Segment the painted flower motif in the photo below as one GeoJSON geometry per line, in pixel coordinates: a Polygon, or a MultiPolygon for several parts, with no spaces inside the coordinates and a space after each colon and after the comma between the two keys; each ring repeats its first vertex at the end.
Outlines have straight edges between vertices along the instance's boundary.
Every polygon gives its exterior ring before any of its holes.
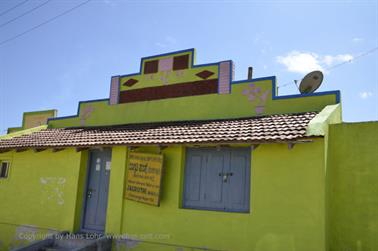
{"type": "Polygon", "coordinates": [[[163,71],[165,72],[160,72],[160,80],[161,80],[163,85],[167,85],[169,83],[168,78],[171,74],[171,71],[163,71]]]}
{"type": "Polygon", "coordinates": [[[255,108],[256,114],[258,114],[259,115],[264,113],[265,105],[269,92],[269,90],[263,91],[261,87],[257,86],[254,85],[256,84],[249,84],[248,88],[244,89],[242,92],[243,95],[247,96],[248,100],[251,102],[257,101],[257,105],[255,108]]]}
{"type": "Polygon", "coordinates": [[[258,100],[261,102],[265,102],[267,98],[269,91],[262,92],[262,88],[257,86],[254,85],[256,84],[249,84],[249,86],[248,88],[243,90],[242,94],[248,97],[248,100],[252,102],[253,101],[258,100]]]}
{"type": "Polygon", "coordinates": [[[45,199],[48,201],[56,202],[60,206],[64,204],[64,189],[66,181],[67,180],[63,177],[40,177],[40,183],[42,187],[42,192],[44,200],[45,199]]]}

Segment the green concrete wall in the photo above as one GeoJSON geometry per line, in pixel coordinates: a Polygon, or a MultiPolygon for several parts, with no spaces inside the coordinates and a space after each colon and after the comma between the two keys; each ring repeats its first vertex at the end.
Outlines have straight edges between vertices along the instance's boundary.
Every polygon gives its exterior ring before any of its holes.
{"type": "MultiPolygon", "coordinates": [[[[113,147],[106,229],[106,234],[126,234],[130,237],[143,239],[142,242],[114,242],[115,250],[152,250],[204,250],[229,250],[278,251],[305,250],[314,251],[325,250],[325,209],[324,200],[325,192],[324,143],[322,138],[314,138],[314,143],[296,144],[293,149],[288,149],[288,144],[271,144],[261,145],[252,152],[251,193],[250,213],[230,213],[200,210],[194,210],[181,208],[185,150],[183,146],[169,147],[163,150],[165,159],[161,203],[160,207],[151,206],[124,199],[124,193],[128,148],[124,146],[113,147]]],[[[28,240],[22,240],[18,237],[20,233],[44,233],[61,230],[75,231],[79,229],[88,152],[84,151],[78,153],[73,148],[54,153],[48,150],[38,153],[31,151],[2,153],[0,159],[9,159],[12,163],[9,179],[0,181],[0,200],[6,202],[0,206],[0,229],[1,251],[14,247],[26,244],[28,240]]],[[[159,152],[157,147],[142,147],[134,150],[144,152],[159,152]]]]}
{"type": "Polygon", "coordinates": [[[85,154],[77,153],[74,148],[53,153],[51,150],[36,153],[32,151],[18,152],[11,152],[0,154],[0,160],[7,160],[11,162],[9,177],[6,179],[0,179],[0,250],[3,251],[19,246],[24,245],[34,239],[26,239],[33,236],[40,237],[45,233],[52,233],[56,231],[63,230],[73,231],[75,224],[75,212],[77,208],[78,187],[80,174],[80,163],[85,160],[85,154]]]}
{"type": "MultiPolygon", "coordinates": [[[[53,128],[87,126],[115,125],[135,123],[198,120],[236,118],[275,114],[320,111],[326,106],[340,103],[338,92],[320,92],[304,95],[275,96],[276,90],[276,78],[272,76],[261,78],[256,78],[251,80],[233,81],[232,76],[229,82],[230,93],[221,92],[221,79],[226,73],[221,67],[222,62],[200,65],[195,65],[195,50],[186,50],[148,57],[141,60],[141,72],[113,77],[114,81],[118,81],[119,87],[118,93],[139,90],[154,87],[160,87],[191,82],[198,84],[205,79],[196,75],[205,70],[214,74],[207,77],[206,80],[218,79],[218,92],[209,94],[151,100],[151,96],[145,93],[139,95],[145,95],[143,101],[117,104],[116,100],[111,106],[108,99],[79,102],[78,114],[71,116],[53,119],[48,122],[49,127],[53,128]],[[181,55],[189,55],[188,69],[174,70],[158,69],[157,73],[144,74],[145,62],[159,60],[164,60],[181,55]],[[138,81],[131,86],[125,84],[129,80],[138,81]]],[[[227,72],[232,75],[232,66],[227,72]]]]}
{"type": "Polygon", "coordinates": [[[50,128],[89,126],[114,125],[133,123],[172,121],[199,120],[234,118],[249,117],[259,115],[321,111],[325,106],[337,103],[336,94],[331,94],[316,96],[306,96],[284,99],[272,99],[271,89],[273,84],[271,79],[260,80],[253,82],[255,86],[261,88],[262,92],[268,91],[267,99],[263,102],[258,99],[250,101],[246,95],[243,95],[243,91],[249,90],[249,86],[252,82],[248,82],[232,85],[232,90],[231,94],[213,94],[148,101],[113,105],[108,105],[108,100],[91,102],[80,103],[79,108],[79,116],[54,120],[50,120],[48,124],[50,128]],[[257,106],[264,107],[263,113],[257,115],[256,110],[257,106]]]}
{"type": "Polygon", "coordinates": [[[330,125],[329,132],[327,171],[327,241],[328,250],[337,251],[371,251],[378,250],[378,137],[378,122],[368,122],[364,123],[347,123],[330,125]]]}
{"type": "MultiPolygon", "coordinates": [[[[213,250],[234,250],[278,251],[301,250],[316,251],[325,250],[325,198],[324,148],[323,139],[315,139],[314,143],[298,144],[290,150],[286,144],[277,144],[261,145],[252,152],[251,193],[250,213],[230,213],[200,210],[193,210],[181,208],[183,176],[184,147],[170,147],[164,150],[165,166],[162,189],[161,206],[155,207],[123,199],[121,204],[120,199],[123,194],[120,189],[125,180],[124,170],[118,169],[118,164],[112,163],[110,191],[114,191],[110,196],[108,211],[108,219],[106,231],[110,233],[127,235],[133,237],[145,239],[141,242],[127,243],[120,241],[115,245],[116,250],[177,250],[178,246],[184,248],[179,250],[199,250],[204,247],[213,250]],[[119,211],[122,207],[122,217],[119,211]]],[[[126,161],[127,149],[117,149],[118,161],[120,165],[126,161]]],[[[157,148],[140,148],[135,151],[157,152],[157,148]]]]}
{"type": "MultiPolygon", "coordinates": [[[[178,53],[173,56],[178,56],[182,55],[189,54],[189,69],[179,70],[180,74],[175,74],[178,72],[176,71],[163,72],[159,71],[158,73],[150,74],[143,74],[138,73],[120,77],[120,91],[136,89],[159,86],[168,84],[173,84],[185,82],[204,80],[196,75],[196,74],[205,70],[213,72],[213,75],[205,79],[217,79],[218,77],[219,67],[217,63],[200,67],[191,68],[191,53],[185,53],[178,53]],[[122,84],[131,78],[139,81],[133,86],[125,86],[122,84]]],[[[155,57],[154,56],[153,60],[158,60],[163,58],[172,57],[172,55],[169,56],[155,57]]]]}
{"type": "Polygon", "coordinates": [[[7,130],[7,134],[13,133],[23,130],[23,128],[21,127],[9,127],[7,130]]]}
{"type": "Polygon", "coordinates": [[[23,113],[22,126],[20,127],[12,127],[8,128],[7,133],[8,134],[14,133],[28,129],[44,125],[48,124],[47,123],[47,119],[56,117],[57,113],[57,110],[41,110],[43,111],[25,112],[23,113]]]}

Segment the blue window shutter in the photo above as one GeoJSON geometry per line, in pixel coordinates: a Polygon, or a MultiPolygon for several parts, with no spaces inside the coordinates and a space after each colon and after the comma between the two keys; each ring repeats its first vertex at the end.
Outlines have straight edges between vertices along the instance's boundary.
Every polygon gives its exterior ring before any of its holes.
{"type": "Polygon", "coordinates": [[[224,150],[208,149],[206,154],[207,160],[204,172],[205,174],[202,180],[202,184],[204,188],[203,193],[204,202],[203,206],[207,208],[224,210],[225,204],[225,200],[224,195],[225,193],[224,188],[224,184],[222,178],[224,173],[228,167],[227,164],[229,161],[229,156],[228,151],[224,150]]]}
{"type": "Polygon", "coordinates": [[[184,188],[184,199],[183,203],[184,207],[188,207],[193,208],[198,207],[202,205],[201,194],[202,186],[201,182],[203,174],[203,170],[206,163],[206,157],[204,152],[197,149],[187,149],[186,155],[185,176],[184,181],[185,179],[184,188]]]}
{"type": "Polygon", "coordinates": [[[188,168],[187,174],[186,178],[188,179],[187,186],[187,199],[190,201],[199,201],[200,199],[201,176],[202,170],[202,166],[203,156],[200,154],[194,154],[190,156],[189,164],[190,168],[188,168]]]}
{"type": "Polygon", "coordinates": [[[183,206],[187,208],[192,208],[228,211],[245,212],[249,212],[250,176],[250,160],[251,152],[249,148],[225,148],[221,149],[207,148],[188,148],[186,154],[186,163],[185,168],[183,206]],[[222,178],[226,175],[226,181],[222,178]]]}
{"type": "Polygon", "coordinates": [[[249,148],[235,148],[231,150],[230,165],[229,173],[233,176],[229,176],[228,183],[227,183],[226,208],[227,211],[234,211],[249,212],[250,183],[250,160],[251,152],[249,148]]]}

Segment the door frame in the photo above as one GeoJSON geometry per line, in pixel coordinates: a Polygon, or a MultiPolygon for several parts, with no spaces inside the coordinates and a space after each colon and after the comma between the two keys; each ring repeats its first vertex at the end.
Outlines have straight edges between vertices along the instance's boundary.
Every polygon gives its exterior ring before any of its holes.
{"type": "MultiPolygon", "coordinates": [[[[88,229],[84,228],[86,210],[87,202],[87,193],[89,185],[89,180],[91,164],[92,152],[97,150],[102,152],[108,150],[110,151],[110,158],[112,162],[112,148],[102,148],[100,149],[89,149],[88,152],[88,157],[86,165],[84,188],[83,190],[82,199],[81,211],[80,222],[79,230],[80,232],[89,233],[97,233],[101,234],[105,232],[105,228],[104,229],[104,231],[97,230],[93,229],[88,229]]],[[[108,207],[109,201],[109,195],[106,202],[106,203],[108,207]]],[[[111,171],[110,169],[109,182],[109,186],[110,188],[110,179],[111,171]]],[[[103,226],[106,227],[106,220],[105,222],[105,226],[103,226]]],[[[109,193],[109,189],[108,190],[108,195],[109,193]]],[[[107,212],[106,215],[107,217],[107,212]]]]}

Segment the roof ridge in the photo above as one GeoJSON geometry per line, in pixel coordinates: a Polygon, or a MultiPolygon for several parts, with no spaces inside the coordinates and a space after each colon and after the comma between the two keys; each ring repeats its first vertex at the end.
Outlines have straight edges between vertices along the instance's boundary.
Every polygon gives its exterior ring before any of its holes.
{"type": "Polygon", "coordinates": [[[219,143],[229,142],[246,143],[261,141],[291,141],[306,137],[306,128],[310,121],[316,116],[316,112],[304,112],[306,113],[284,114],[232,119],[189,121],[181,121],[158,123],[129,124],[114,126],[86,127],[45,129],[34,133],[8,139],[0,140],[0,149],[6,149],[59,147],[81,147],[98,146],[158,144],[178,144],[219,143]]]}
{"type": "Polygon", "coordinates": [[[118,128],[136,126],[151,125],[149,126],[158,125],[173,125],[191,123],[204,123],[215,122],[234,121],[238,121],[254,119],[260,119],[279,116],[303,115],[307,114],[311,114],[311,115],[319,113],[316,111],[311,111],[307,112],[294,113],[274,114],[257,116],[253,116],[233,118],[212,119],[204,120],[186,120],[170,121],[154,122],[132,123],[127,124],[109,125],[90,126],[80,127],[73,127],[51,128],[46,128],[49,129],[89,129],[114,128],[118,128]]]}

